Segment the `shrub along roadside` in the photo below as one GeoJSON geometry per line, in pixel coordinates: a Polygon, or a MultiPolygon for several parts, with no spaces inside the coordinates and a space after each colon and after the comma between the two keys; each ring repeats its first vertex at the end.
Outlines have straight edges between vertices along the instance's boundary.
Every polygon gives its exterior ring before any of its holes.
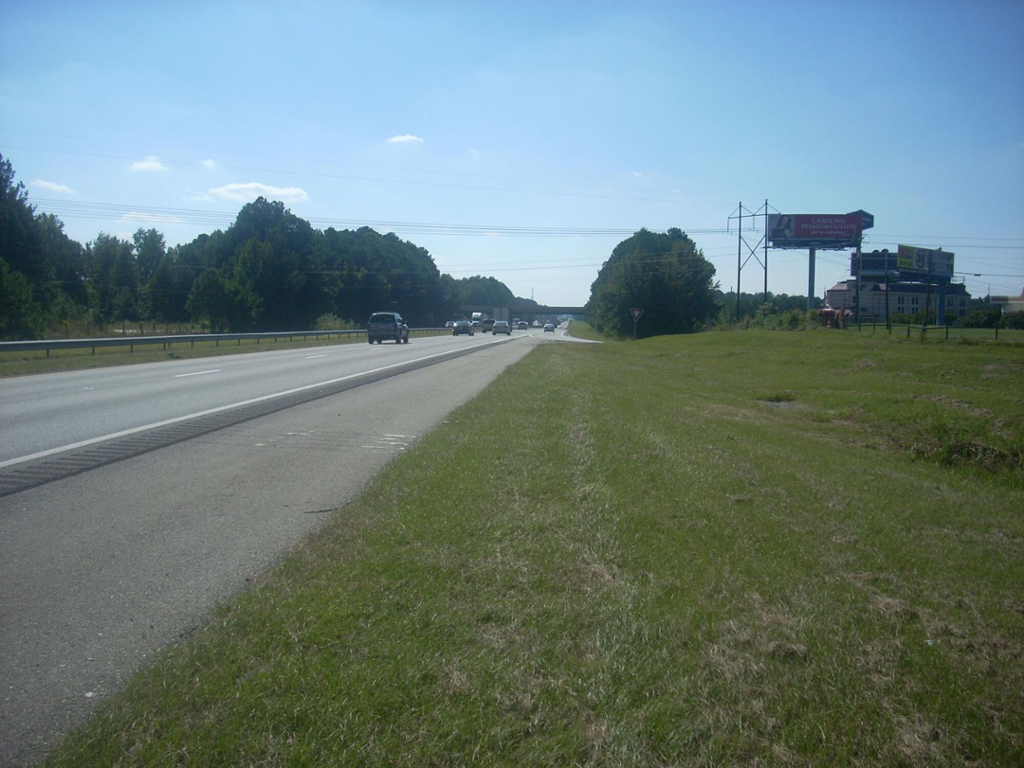
{"type": "Polygon", "coordinates": [[[916,460],[904,444],[912,431],[949,423],[973,433],[1002,421],[1006,446],[1021,438],[1021,357],[1013,349],[911,345],[839,334],[712,333],[605,345],[545,345],[399,460],[398,466],[252,590],[225,607],[197,639],[171,650],[55,752],[51,764],[586,764],[749,763],[1020,764],[1024,758],[1024,606],[1023,493],[1010,472],[916,460]]]}

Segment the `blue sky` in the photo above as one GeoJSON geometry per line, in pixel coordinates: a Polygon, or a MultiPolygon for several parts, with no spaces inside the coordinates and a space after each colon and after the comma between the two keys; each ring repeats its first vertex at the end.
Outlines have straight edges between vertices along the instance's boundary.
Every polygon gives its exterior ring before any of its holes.
{"type": "MultiPolygon", "coordinates": [[[[638,228],[683,228],[716,266],[724,291],[737,283],[736,207],[808,214],[869,210],[877,219],[865,249],[909,244],[951,250],[972,294],[1019,294],[1024,281],[1024,2],[647,2],[60,3],[12,1],[0,8],[0,147],[39,210],[58,213],[69,235],[85,243],[101,232],[128,235],[140,226],[158,228],[171,246],[230,224],[241,205],[262,192],[322,228],[371,224],[428,248],[441,270],[457,276],[494,275],[518,294],[549,304],[583,305],[599,269],[616,244],[638,228]]],[[[774,293],[807,293],[807,251],[769,250],[768,286],[774,293]]],[[[819,295],[849,271],[846,252],[818,254],[815,293],[819,295]]],[[[752,258],[741,273],[743,291],[761,291],[765,273],[752,258]]]]}

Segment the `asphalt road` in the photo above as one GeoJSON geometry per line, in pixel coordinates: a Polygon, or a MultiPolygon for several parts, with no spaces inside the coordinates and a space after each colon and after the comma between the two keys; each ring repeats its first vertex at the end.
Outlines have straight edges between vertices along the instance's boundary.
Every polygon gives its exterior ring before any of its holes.
{"type": "Polygon", "coordinates": [[[175,361],[0,380],[0,467],[35,454],[144,427],[162,421],[189,417],[195,414],[339,378],[492,343],[505,338],[479,334],[471,338],[446,336],[415,338],[407,345],[386,344],[353,344],[175,361]]]}
{"type": "MultiPolygon", "coordinates": [[[[512,343],[494,344],[467,355],[283,410],[135,457],[0,498],[0,766],[21,766],[36,760],[158,650],[199,628],[214,605],[245,586],[332,514],[338,514],[389,461],[483,389],[507,367],[545,338],[538,332],[512,343]]],[[[50,375],[0,382],[0,428],[7,462],[37,451],[219,406],[361,369],[373,368],[447,348],[450,343],[485,345],[490,335],[388,346],[355,345],[50,375]],[[237,367],[227,384],[196,372],[237,367]],[[27,396],[34,389],[63,415],[55,418],[27,396]],[[147,380],[158,394],[139,394],[147,380]],[[34,419],[49,425],[34,435],[34,419]],[[269,384],[272,372],[287,371],[269,384]],[[20,445],[11,435],[28,435],[20,445]]]]}

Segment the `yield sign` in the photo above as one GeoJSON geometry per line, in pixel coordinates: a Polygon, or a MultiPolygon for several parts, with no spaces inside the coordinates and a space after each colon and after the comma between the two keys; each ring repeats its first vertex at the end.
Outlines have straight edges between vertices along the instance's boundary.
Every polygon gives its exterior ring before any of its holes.
{"type": "Polygon", "coordinates": [[[638,321],[642,314],[644,310],[641,308],[631,308],[630,311],[634,320],[634,321],[638,321]]]}

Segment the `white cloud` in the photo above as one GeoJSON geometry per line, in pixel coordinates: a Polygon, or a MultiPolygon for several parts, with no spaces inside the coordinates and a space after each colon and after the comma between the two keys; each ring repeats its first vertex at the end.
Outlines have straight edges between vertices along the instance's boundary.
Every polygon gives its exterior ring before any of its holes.
{"type": "Polygon", "coordinates": [[[183,219],[174,216],[136,212],[135,211],[124,214],[119,219],[123,221],[141,221],[153,223],[174,224],[179,224],[184,223],[183,219]]]}
{"type": "Polygon", "coordinates": [[[220,199],[238,202],[250,202],[261,196],[272,199],[290,203],[306,201],[310,198],[305,191],[297,187],[279,188],[256,182],[248,183],[234,183],[215,188],[209,190],[209,194],[220,199]]]}
{"type": "Polygon", "coordinates": [[[184,199],[190,201],[199,201],[212,202],[213,198],[209,194],[190,189],[186,189],[185,192],[187,193],[184,199]]]}
{"type": "Polygon", "coordinates": [[[76,194],[75,191],[65,185],[60,184],[39,179],[37,179],[29,184],[30,186],[39,187],[54,192],[71,195],[76,194]]]}
{"type": "Polygon", "coordinates": [[[471,149],[467,150],[468,154],[474,157],[478,157],[481,154],[479,150],[474,149],[471,149]]]}
{"type": "Polygon", "coordinates": [[[387,143],[423,143],[424,139],[414,135],[397,135],[387,139],[387,143]]]}
{"type": "Polygon", "coordinates": [[[203,160],[201,164],[208,169],[214,169],[218,167],[215,161],[211,159],[203,160]]]}
{"type": "Polygon", "coordinates": [[[633,171],[631,175],[635,178],[642,178],[644,174],[637,172],[633,171]]]}
{"type": "Polygon", "coordinates": [[[159,159],[155,156],[147,156],[144,160],[135,162],[130,166],[131,170],[138,171],[163,171],[168,169],[160,163],[159,159]]]}

